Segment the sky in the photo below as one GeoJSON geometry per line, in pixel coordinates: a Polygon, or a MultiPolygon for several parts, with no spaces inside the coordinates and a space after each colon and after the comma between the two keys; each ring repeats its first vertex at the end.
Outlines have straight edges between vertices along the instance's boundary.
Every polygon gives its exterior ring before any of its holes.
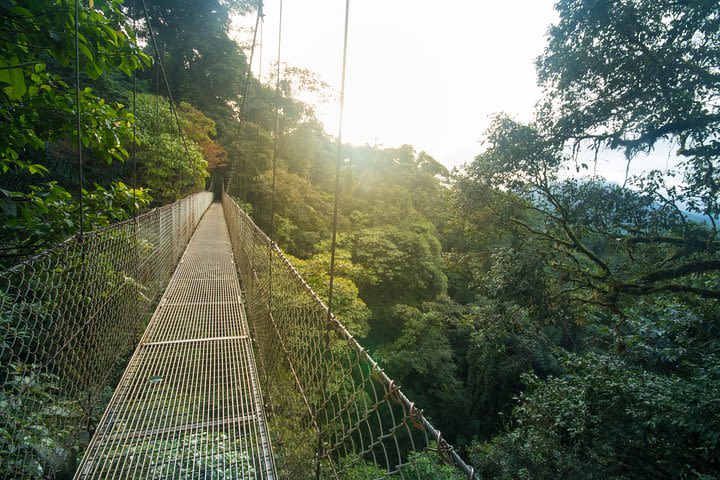
{"type": "MultiPolygon", "coordinates": [[[[540,94],[533,61],[544,50],[546,29],[557,19],[553,0],[462,0],[454,2],[419,0],[350,0],[350,11],[345,110],[343,124],[343,140],[358,145],[365,144],[393,147],[408,144],[425,151],[450,169],[470,161],[482,150],[481,138],[494,113],[504,112],[521,121],[529,121],[540,94]]],[[[345,2],[341,0],[283,0],[281,62],[290,66],[308,68],[338,91],[340,86],[345,2]]],[[[264,79],[277,59],[278,41],[279,0],[265,0],[265,18],[262,31],[262,70],[264,79]]],[[[625,174],[625,161],[620,153],[603,152],[598,170],[606,178],[622,184],[625,174]]],[[[338,103],[315,106],[330,135],[338,135],[338,103]]],[[[667,163],[667,148],[662,148],[643,161],[633,161],[631,175],[650,165],[661,168],[667,163]]],[[[238,20],[237,26],[246,28],[238,37],[250,44],[254,15],[238,20]]],[[[257,52],[253,67],[256,76],[261,67],[257,52]]]]}

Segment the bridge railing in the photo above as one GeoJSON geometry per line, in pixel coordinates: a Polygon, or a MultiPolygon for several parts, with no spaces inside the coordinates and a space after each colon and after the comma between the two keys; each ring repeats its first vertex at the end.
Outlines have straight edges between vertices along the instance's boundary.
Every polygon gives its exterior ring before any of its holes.
{"type": "Polygon", "coordinates": [[[433,426],[377,364],[339,321],[333,317],[329,323],[327,307],[276,246],[253,222],[228,195],[223,194],[223,203],[238,271],[244,291],[248,318],[253,333],[261,371],[260,375],[280,478],[335,478],[348,479],[396,477],[410,479],[440,478],[445,479],[474,478],[473,472],[433,426]]]}
{"type": "Polygon", "coordinates": [[[111,388],[121,374],[126,359],[142,333],[157,300],[164,289],[201,217],[213,200],[212,192],[202,192],[127,221],[73,238],[0,273],[0,467],[0,478],[45,478],[66,475],[73,472],[75,458],[82,453],[111,393],[111,388]]]}

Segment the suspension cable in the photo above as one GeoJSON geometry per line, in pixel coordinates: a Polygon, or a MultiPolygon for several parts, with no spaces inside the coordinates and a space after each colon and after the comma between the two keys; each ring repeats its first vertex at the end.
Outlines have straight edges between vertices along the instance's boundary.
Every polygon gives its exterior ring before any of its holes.
{"type": "Polygon", "coordinates": [[[80,236],[84,236],[84,207],[83,202],[84,198],[83,185],[83,166],[81,122],[80,87],[80,65],[79,42],[79,29],[80,15],[79,0],[75,0],[75,48],[76,98],[76,115],[77,141],[79,172],[79,206],[80,212],[79,216],[80,236]]]}
{"type": "MultiPolygon", "coordinates": [[[[132,163],[132,176],[133,182],[132,186],[133,190],[133,218],[136,218],[138,213],[138,207],[136,191],[137,191],[137,166],[136,145],[137,137],[136,133],[137,123],[136,93],[137,89],[136,80],[136,70],[133,68],[132,77],[132,99],[133,121],[133,127],[132,132],[133,138],[131,147],[132,163]]],[[[132,10],[133,12],[133,32],[137,43],[137,1],[133,0],[132,10]]],[[[137,222],[133,222],[134,228],[135,228],[137,222]]]]}
{"type": "Polygon", "coordinates": [[[246,74],[244,89],[244,93],[242,98],[240,114],[240,122],[244,121],[246,102],[249,91],[250,80],[252,72],[252,67],[255,49],[257,44],[257,36],[259,24],[262,17],[264,16],[263,11],[263,1],[259,0],[258,2],[256,19],[253,34],[253,38],[250,56],[249,59],[248,68],[246,74]]]}
{"type": "Polygon", "coordinates": [[[257,42],[257,35],[260,19],[264,16],[263,11],[263,0],[258,0],[257,12],[253,34],[253,38],[250,55],[245,77],[244,94],[243,92],[239,115],[238,129],[235,141],[236,149],[236,166],[231,172],[231,177],[240,189],[236,186],[235,190],[242,197],[242,182],[245,162],[241,162],[241,158],[240,139],[242,135],[242,129],[244,124],[246,103],[249,93],[249,89],[254,55],[257,42]]]}
{"type": "Polygon", "coordinates": [[[342,136],[344,105],[348,39],[349,9],[350,0],[346,0],[343,50],[342,75],[340,93],[340,101],[339,124],[337,143],[337,149],[335,179],[333,209],[333,222],[332,227],[331,250],[328,296],[328,312],[327,319],[329,325],[332,317],[334,277],[335,273],[336,243],[338,216],[339,190],[342,159],[342,136]]]}
{"type": "MultiPolygon", "coordinates": [[[[264,16],[260,25],[259,59],[258,78],[258,82],[262,85],[262,66],[263,44],[264,22],[264,16]]],[[[252,165],[256,166],[259,164],[260,144],[260,123],[261,119],[260,115],[261,109],[257,109],[258,111],[258,116],[256,124],[256,140],[255,159],[252,165]]],[[[248,181],[246,177],[245,182],[245,188],[248,189],[248,181]]]]}
{"type": "Polygon", "coordinates": [[[278,106],[280,95],[280,69],[282,41],[283,0],[280,0],[277,59],[276,84],[274,114],[275,125],[274,126],[275,135],[272,162],[272,181],[271,194],[269,244],[269,248],[268,252],[269,256],[268,269],[269,280],[268,297],[268,308],[269,314],[272,318],[273,312],[273,277],[272,262],[274,250],[276,244],[274,240],[274,221],[275,209],[276,165],[278,144],[279,130],[278,106]]]}
{"type": "Polygon", "coordinates": [[[271,197],[270,220],[270,226],[269,235],[272,240],[275,236],[274,225],[274,219],[276,204],[276,194],[275,190],[276,184],[276,178],[277,158],[280,132],[279,113],[280,91],[281,69],[282,30],[283,16],[283,0],[280,0],[278,40],[276,75],[276,81],[274,109],[274,143],[272,161],[272,178],[271,197]]]}
{"type": "MultiPolygon", "coordinates": [[[[154,124],[155,134],[155,139],[158,139],[160,134],[160,78],[159,59],[157,55],[155,55],[155,89],[155,120],[154,124]]],[[[160,170],[156,169],[154,177],[155,181],[159,183],[160,174],[160,170]]]]}
{"type": "MultiPolygon", "coordinates": [[[[345,11],[342,68],[339,105],[340,104],[335,176],[333,207],[333,215],[328,293],[327,316],[325,325],[324,344],[325,353],[330,347],[330,331],[333,314],[334,285],[338,218],[338,209],[340,190],[340,178],[342,159],[342,135],[346,74],[349,18],[349,10],[350,0],[346,0],[345,11]]],[[[318,438],[316,462],[316,480],[320,480],[322,459],[326,456],[323,440],[322,422],[317,419],[318,430],[318,438]]],[[[322,393],[327,392],[328,372],[322,371],[322,393]]],[[[320,414],[319,408],[315,415],[320,414]]]]}

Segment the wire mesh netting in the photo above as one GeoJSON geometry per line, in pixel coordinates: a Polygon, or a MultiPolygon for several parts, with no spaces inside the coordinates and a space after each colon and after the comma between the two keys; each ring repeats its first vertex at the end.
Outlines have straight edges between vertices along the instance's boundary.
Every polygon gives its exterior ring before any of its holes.
{"type": "Polygon", "coordinates": [[[137,479],[275,479],[273,461],[253,355],[243,310],[242,297],[221,205],[213,204],[205,215],[190,242],[109,404],[76,475],[78,479],[132,478],[137,479]]]}
{"type": "Polygon", "coordinates": [[[328,320],[327,307],[302,278],[277,247],[253,222],[228,195],[223,194],[223,204],[238,271],[246,298],[247,315],[257,351],[261,382],[264,391],[271,437],[275,451],[279,478],[321,478],[361,479],[368,478],[447,479],[474,478],[473,472],[423,415],[374,361],[337,319],[328,320]]]}
{"type": "Polygon", "coordinates": [[[140,337],[160,294],[164,289],[201,217],[212,201],[212,192],[202,192],[125,222],[77,237],[0,273],[0,439],[0,478],[43,478],[72,475],[77,459],[85,448],[132,348],[140,337]]]}

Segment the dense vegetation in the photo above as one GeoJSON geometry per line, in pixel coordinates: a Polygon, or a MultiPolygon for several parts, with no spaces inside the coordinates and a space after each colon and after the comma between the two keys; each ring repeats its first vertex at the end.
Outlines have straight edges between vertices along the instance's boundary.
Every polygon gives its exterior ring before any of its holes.
{"type": "MultiPolygon", "coordinates": [[[[526,125],[500,113],[486,133],[483,152],[452,174],[428,154],[407,145],[395,148],[344,145],[341,187],[337,313],[449,439],[465,451],[483,478],[714,478],[720,477],[720,241],[717,237],[720,179],[720,8],[715,1],[657,2],[649,0],[558,0],[559,21],[549,30],[547,47],[536,63],[544,92],[533,121],[526,125]],[[650,170],[617,186],[591,174],[593,154],[605,148],[624,152],[629,162],[663,142],[672,144],[682,160],[675,170],[650,170]]],[[[157,21],[157,41],[164,62],[188,148],[181,143],[168,101],[156,95],[165,87],[146,52],[135,46],[129,11],[116,0],[83,9],[83,85],[93,85],[81,93],[87,173],[89,227],[131,216],[134,202],[166,203],[204,186],[208,165],[232,178],[231,191],[295,261],[320,294],[326,290],[336,146],[308,105],[295,99],[302,90],[331,96],[323,82],[306,70],[285,68],[278,100],[273,87],[250,77],[244,123],[236,115],[244,94],[247,62],[241,48],[228,37],[230,14],[247,12],[249,2],[152,2],[150,16],[157,21]],[[132,115],[131,76],[135,70],[140,91],[132,115]],[[279,112],[277,143],[273,139],[275,101],[279,112]],[[273,194],[271,168],[273,157],[278,165],[273,194]]],[[[4,258],[34,251],[77,231],[77,170],[73,128],[72,15],[32,15],[38,11],[68,12],[65,1],[37,0],[30,9],[15,2],[0,2],[0,14],[12,27],[0,31],[2,100],[0,231],[4,258]]],[[[148,35],[140,11],[138,34],[148,35]]]]}

